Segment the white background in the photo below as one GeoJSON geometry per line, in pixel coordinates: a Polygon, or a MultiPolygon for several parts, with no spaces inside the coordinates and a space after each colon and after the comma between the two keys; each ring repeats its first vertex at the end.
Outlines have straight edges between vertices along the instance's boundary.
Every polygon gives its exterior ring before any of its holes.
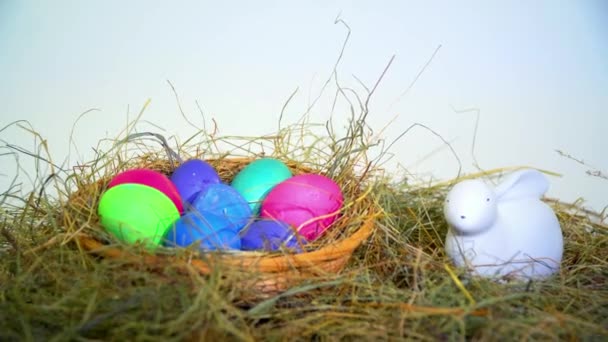
{"type": "MultiPolygon", "coordinates": [[[[371,87],[393,54],[396,58],[372,102],[369,122],[377,131],[396,118],[384,135],[389,141],[413,123],[424,123],[453,144],[467,172],[474,171],[471,147],[475,122],[474,113],[457,114],[453,109],[477,108],[481,110],[475,154],[481,168],[528,165],[561,173],[561,178],[551,177],[552,187],[548,195],[572,202],[582,196],[587,206],[599,211],[607,205],[608,181],[585,174],[590,169],[608,172],[606,129],[608,125],[608,2],[600,1],[236,1],[24,1],[0,0],[0,127],[19,119],[28,120],[47,141],[56,162],[63,162],[70,151],[70,164],[91,156],[92,147],[102,138],[115,136],[126,124],[128,107],[131,120],[149,97],[152,101],[143,118],[166,129],[158,133],[185,138],[191,134],[178,109],[167,79],[175,85],[190,120],[203,125],[194,101],[201,103],[208,121],[214,117],[222,134],[256,135],[274,132],[282,105],[297,86],[300,91],[291,106],[287,122],[295,120],[331,72],[347,30],[333,20],[339,15],[352,27],[352,35],[338,72],[343,85],[357,86],[353,74],[371,87]],[[69,134],[79,115],[90,108],[98,108],[78,121],[74,136],[79,155],[69,148],[69,134]],[[440,44],[438,53],[410,92],[400,97],[440,44]],[[588,168],[558,154],[556,148],[588,163],[588,168]]],[[[394,161],[417,175],[449,180],[456,175],[457,163],[438,139],[424,130],[414,130],[393,147],[394,161]]],[[[34,148],[31,134],[13,127],[0,132],[3,142],[34,148]]],[[[0,158],[0,190],[6,189],[16,169],[13,157],[5,155],[0,158]]],[[[312,116],[325,121],[331,102],[323,102],[312,116]]],[[[19,160],[27,172],[32,160],[22,155],[19,160]]]]}

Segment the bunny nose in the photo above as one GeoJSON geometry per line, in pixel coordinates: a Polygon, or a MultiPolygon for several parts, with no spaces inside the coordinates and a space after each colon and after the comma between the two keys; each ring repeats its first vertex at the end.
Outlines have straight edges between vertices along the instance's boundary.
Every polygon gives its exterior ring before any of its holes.
{"type": "Polygon", "coordinates": [[[463,215],[460,216],[461,219],[465,219],[467,217],[463,215]]]}

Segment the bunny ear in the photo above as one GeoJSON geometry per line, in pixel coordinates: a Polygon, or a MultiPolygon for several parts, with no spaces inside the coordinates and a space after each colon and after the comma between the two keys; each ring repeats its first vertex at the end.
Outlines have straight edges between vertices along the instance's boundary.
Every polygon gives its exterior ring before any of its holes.
{"type": "Polygon", "coordinates": [[[532,169],[526,169],[517,171],[508,176],[503,182],[496,187],[495,191],[498,199],[501,200],[508,200],[524,198],[540,198],[545,194],[549,187],[549,182],[545,176],[539,171],[532,169]]]}

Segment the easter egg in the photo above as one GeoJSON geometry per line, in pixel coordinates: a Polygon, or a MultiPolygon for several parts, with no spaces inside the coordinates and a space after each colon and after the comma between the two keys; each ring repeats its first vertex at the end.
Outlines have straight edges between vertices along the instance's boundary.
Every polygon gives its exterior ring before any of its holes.
{"type": "MultiPolygon", "coordinates": [[[[279,250],[283,246],[287,248],[293,249],[298,252],[302,251],[294,231],[288,224],[278,221],[265,219],[267,220],[259,220],[254,222],[243,230],[241,234],[241,250],[259,250],[272,251],[279,250]]],[[[302,244],[306,242],[302,237],[301,240],[302,244]]]]}
{"type": "Polygon", "coordinates": [[[282,182],[273,188],[264,200],[261,207],[261,217],[269,218],[285,222],[295,227],[301,235],[309,241],[315,240],[337,219],[344,200],[340,187],[331,179],[322,175],[314,174],[302,174],[290,178],[282,182]]]}
{"type": "Polygon", "coordinates": [[[122,241],[131,244],[142,241],[148,249],[153,249],[159,245],[167,231],[172,227],[173,223],[179,219],[180,215],[174,203],[162,192],[146,185],[129,183],[117,185],[109,189],[102,194],[98,207],[101,225],[109,232],[122,241]]]}
{"type": "Polygon", "coordinates": [[[199,250],[210,250],[241,249],[241,244],[240,237],[237,232],[233,230],[233,224],[225,218],[209,213],[188,212],[179,219],[165,237],[167,246],[176,246],[187,247],[197,242],[199,250]]]}
{"type": "Polygon", "coordinates": [[[197,159],[193,159],[185,162],[176,168],[170,178],[170,179],[174,184],[185,203],[192,204],[197,194],[209,184],[217,184],[221,182],[218,174],[214,168],[208,163],[202,160],[197,159]]]}
{"type": "Polygon", "coordinates": [[[237,190],[245,199],[249,204],[251,209],[254,214],[258,213],[260,208],[261,202],[272,188],[281,182],[291,177],[292,175],[289,169],[284,163],[277,159],[271,158],[264,158],[253,161],[244,168],[236,175],[230,185],[237,190]]]}
{"type": "Polygon", "coordinates": [[[108,189],[117,185],[131,183],[136,184],[140,184],[152,187],[160,191],[170,198],[175,205],[180,214],[183,212],[183,205],[181,197],[173,182],[165,175],[157,171],[149,169],[132,169],[120,173],[113,178],[108,185],[108,189]]]}
{"type": "Polygon", "coordinates": [[[233,230],[238,231],[248,223],[252,215],[250,207],[243,197],[233,188],[229,185],[220,183],[221,184],[211,184],[204,188],[195,198],[193,202],[193,209],[201,213],[206,212],[225,218],[233,224],[233,230]]]}

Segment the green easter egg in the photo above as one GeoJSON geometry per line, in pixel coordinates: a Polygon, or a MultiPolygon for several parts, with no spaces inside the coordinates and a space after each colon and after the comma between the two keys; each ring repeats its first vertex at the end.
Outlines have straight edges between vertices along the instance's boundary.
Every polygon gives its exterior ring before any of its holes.
{"type": "Polygon", "coordinates": [[[288,167],[280,160],[272,158],[264,158],[253,161],[249,164],[238,173],[232,181],[231,186],[235,189],[246,199],[250,206],[253,213],[258,214],[262,201],[271,189],[278,184],[292,176],[292,174],[288,167]]]}
{"type": "Polygon", "coordinates": [[[159,190],[145,185],[128,183],[115,186],[107,190],[102,196],[99,203],[98,210],[102,226],[109,232],[125,243],[132,244],[139,242],[143,242],[147,249],[153,250],[161,243],[164,236],[178,219],[180,215],[175,205],[171,199],[159,190]]]}

